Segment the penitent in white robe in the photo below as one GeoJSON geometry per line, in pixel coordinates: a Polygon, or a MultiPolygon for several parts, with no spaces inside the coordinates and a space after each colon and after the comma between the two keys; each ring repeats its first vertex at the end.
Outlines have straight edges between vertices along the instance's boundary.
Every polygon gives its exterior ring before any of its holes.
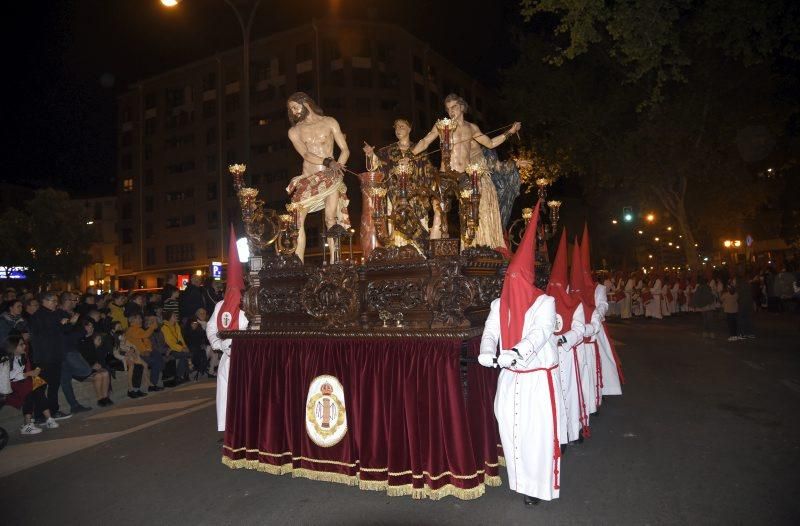
{"type": "Polygon", "coordinates": [[[558,352],[551,339],[556,323],[555,301],[552,297],[542,293],[525,314],[521,342],[501,342],[499,299],[492,301],[489,317],[486,322],[481,343],[481,353],[495,355],[498,348],[506,350],[516,347],[522,358],[516,364],[500,372],[494,408],[499,428],[511,490],[544,500],[558,499],[560,487],[560,435],[566,432],[560,381],[558,352]]]}
{"type": "Polygon", "coordinates": [[[561,379],[561,388],[564,407],[564,416],[566,428],[566,433],[558,436],[562,444],[578,440],[584,417],[587,427],[589,423],[589,417],[583,404],[582,393],[579,389],[580,358],[578,352],[578,344],[582,342],[585,329],[583,306],[579,303],[575,309],[572,317],[570,329],[563,334],[567,341],[561,344],[557,343],[561,336],[555,334],[551,337],[552,343],[559,350],[559,375],[561,379]]]}
{"type": "MultiPolygon", "coordinates": [[[[217,423],[218,431],[225,431],[229,371],[230,367],[230,356],[232,343],[232,339],[221,339],[218,334],[217,321],[219,311],[223,304],[223,301],[219,301],[216,305],[212,314],[208,321],[206,328],[206,334],[212,349],[222,351],[217,373],[216,409],[217,415],[217,423]]],[[[239,330],[245,330],[248,326],[249,322],[243,311],[239,311],[239,330]]]]}
{"type": "Polygon", "coordinates": [[[591,322],[595,331],[592,339],[598,342],[600,354],[600,371],[602,379],[601,390],[601,395],[621,395],[622,393],[618,365],[611,347],[610,338],[605,322],[605,316],[608,307],[604,300],[606,293],[604,286],[598,284],[595,289],[595,301],[596,307],[591,322]]]}
{"type": "Polygon", "coordinates": [[[645,316],[650,318],[661,319],[662,317],[662,283],[660,279],[656,279],[654,286],[650,290],[653,298],[645,304],[645,316]]]}
{"type": "Polygon", "coordinates": [[[630,319],[632,316],[632,300],[634,292],[635,283],[633,278],[629,278],[626,283],[623,290],[624,290],[625,296],[622,301],[621,312],[621,319],[630,319]]]}

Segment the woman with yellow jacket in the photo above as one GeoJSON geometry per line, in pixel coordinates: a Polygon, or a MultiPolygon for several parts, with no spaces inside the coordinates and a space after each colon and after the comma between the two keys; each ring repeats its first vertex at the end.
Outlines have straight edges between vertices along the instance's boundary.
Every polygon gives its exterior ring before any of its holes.
{"type": "Polygon", "coordinates": [[[190,354],[178,322],[178,313],[174,312],[170,312],[162,325],[161,330],[165,341],[170,351],[169,356],[175,358],[176,362],[176,383],[180,383],[185,382],[188,377],[188,362],[190,354]]]}

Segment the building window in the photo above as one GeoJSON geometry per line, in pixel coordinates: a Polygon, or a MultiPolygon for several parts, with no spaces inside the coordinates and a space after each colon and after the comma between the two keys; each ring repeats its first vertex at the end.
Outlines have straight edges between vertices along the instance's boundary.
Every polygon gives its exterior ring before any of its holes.
{"type": "Polygon", "coordinates": [[[153,212],[154,206],[154,199],[152,195],[148,195],[146,196],[145,197],[145,212],[153,212]]]}
{"type": "Polygon", "coordinates": [[[297,74],[296,79],[296,86],[298,91],[309,92],[313,90],[313,83],[314,79],[312,71],[305,71],[305,72],[297,74]]]}
{"type": "Polygon", "coordinates": [[[193,187],[183,191],[174,191],[165,193],[165,200],[168,202],[181,201],[186,199],[193,198],[194,192],[193,187]]]}
{"type": "Polygon", "coordinates": [[[145,120],[144,127],[144,132],[145,136],[152,136],[156,132],[157,128],[157,118],[149,118],[145,120]]]}
{"type": "Polygon", "coordinates": [[[217,156],[213,154],[209,155],[207,155],[207,172],[216,172],[217,168],[217,156]]]}
{"type": "Polygon", "coordinates": [[[178,228],[180,225],[180,219],[177,217],[170,217],[166,219],[165,226],[167,228],[178,228]]]}
{"type": "Polygon", "coordinates": [[[238,110],[240,106],[240,100],[239,93],[232,93],[225,96],[225,108],[226,112],[234,112],[238,110]]]}
{"type": "Polygon", "coordinates": [[[361,88],[372,88],[372,73],[371,69],[361,68],[352,68],[352,74],[353,86],[361,88]]]}
{"type": "Polygon", "coordinates": [[[217,199],[218,195],[218,188],[217,183],[208,183],[207,188],[207,200],[212,201],[217,199]]]}
{"type": "Polygon", "coordinates": [[[145,225],[145,238],[148,239],[152,239],[154,236],[154,232],[153,223],[151,222],[146,222],[145,225]]]}
{"type": "Polygon", "coordinates": [[[132,169],[132,155],[128,153],[121,156],[120,163],[121,170],[128,170],[132,169]]]}
{"type": "Polygon", "coordinates": [[[121,219],[125,220],[127,219],[131,219],[132,215],[132,206],[130,202],[126,202],[122,204],[121,215],[121,219]]]}
{"type": "Polygon", "coordinates": [[[236,124],[234,121],[230,121],[226,123],[225,134],[226,140],[230,140],[235,138],[236,136],[236,124]]]}
{"type": "Polygon", "coordinates": [[[169,245],[165,246],[166,258],[166,263],[172,263],[190,261],[194,260],[194,245],[190,243],[185,243],[181,244],[169,245]]]}
{"type": "Polygon", "coordinates": [[[147,186],[151,186],[153,183],[154,177],[154,173],[152,168],[149,168],[145,170],[144,179],[144,185],[147,186]]]}
{"type": "Polygon", "coordinates": [[[156,264],[156,249],[153,247],[148,247],[146,250],[146,265],[151,266],[156,264]]]}
{"type": "Polygon", "coordinates": [[[218,228],[219,224],[219,216],[217,210],[209,210],[207,213],[207,218],[208,228],[213,229],[218,228]]]}
{"type": "Polygon", "coordinates": [[[206,145],[211,145],[216,144],[217,140],[217,129],[216,127],[212,127],[207,129],[206,134],[206,145]]]}
{"type": "Polygon", "coordinates": [[[195,224],[195,215],[191,214],[193,215],[187,215],[182,218],[181,222],[181,226],[191,226],[195,224]]]}
{"type": "Polygon", "coordinates": [[[121,231],[121,240],[123,244],[130,244],[133,242],[132,229],[130,228],[123,228],[121,231]]]}
{"type": "Polygon", "coordinates": [[[207,240],[207,258],[213,258],[219,255],[219,241],[215,238],[211,238],[207,240]]]}
{"type": "Polygon", "coordinates": [[[123,192],[132,192],[133,190],[133,178],[127,178],[123,180],[123,192]]]}
{"type": "Polygon", "coordinates": [[[311,43],[306,42],[305,43],[301,43],[296,46],[296,51],[295,56],[297,64],[298,63],[306,61],[312,59],[311,43]]]}
{"type": "Polygon", "coordinates": [[[203,118],[211,118],[216,116],[217,110],[217,101],[214,99],[210,100],[203,101],[203,118]]]}
{"type": "Polygon", "coordinates": [[[185,161],[185,162],[168,165],[166,168],[167,173],[171,175],[183,173],[189,171],[195,170],[195,165],[194,161],[185,161]]]}
{"type": "Polygon", "coordinates": [[[203,90],[206,91],[216,89],[217,85],[217,77],[216,72],[211,72],[204,76],[203,81],[203,90]]]}

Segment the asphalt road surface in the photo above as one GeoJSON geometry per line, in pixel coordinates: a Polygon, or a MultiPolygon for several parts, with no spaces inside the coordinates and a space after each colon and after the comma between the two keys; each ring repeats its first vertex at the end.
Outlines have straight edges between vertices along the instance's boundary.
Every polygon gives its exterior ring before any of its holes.
{"type": "Polygon", "coordinates": [[[201,382],[69,419],[61,428],[27,439],[11,429],[12,443],[0,453],[0,512],[3,524],[205,524],[334,525],[387,524],[613,524],[800,524],[800,427],[797,409],[800,397],[800,319],[761,314],[755,318],[759,339],[737,342],[702,340],[697,316],[610,324],[611,335],[618,341],[627,381],[622,397],[606,397],[599,417],[592,419],[592,437],[581,446],[569,447],[563,460],[561,498],[527,510],[520,495],[508,491],[505,470],[500,488],[487,488],[485,496],[469,502],[450,497],[437,501],[392,497],[347,486],[227,468],[220,463],[219,434],[215,432],[214,383],[201,382]]]}

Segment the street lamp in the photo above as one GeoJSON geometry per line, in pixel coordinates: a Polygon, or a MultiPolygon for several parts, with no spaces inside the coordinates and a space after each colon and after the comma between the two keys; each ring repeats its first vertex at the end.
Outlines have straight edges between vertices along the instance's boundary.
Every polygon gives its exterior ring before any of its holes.
{"type": "Polygon", "coordinates": [[[652,213],[648,213],[645,218],[647,222],[651,222],[650,223],[654,222],[655,218],[655,215],[652,213]]]}
{"type": "MultiPolygon", "coordinates": [[[[250,42],[251,30],[255,14],[262,0],[254,0],[249,12],[245,18],[234,0],[223,0],[234,12],[239,23],[242,32],[243,46],[242,45],[243,53],[242,84],[241,88],[242,98],[242,118],[244,122],[244,126],[243,145],[244,151],[242,159],[242,164],[248,164],[250,151],[250,42]]],[[[166,7],[171,8],[175,7],[183,0],[160,0],[161,4],[166,7]]]]}

